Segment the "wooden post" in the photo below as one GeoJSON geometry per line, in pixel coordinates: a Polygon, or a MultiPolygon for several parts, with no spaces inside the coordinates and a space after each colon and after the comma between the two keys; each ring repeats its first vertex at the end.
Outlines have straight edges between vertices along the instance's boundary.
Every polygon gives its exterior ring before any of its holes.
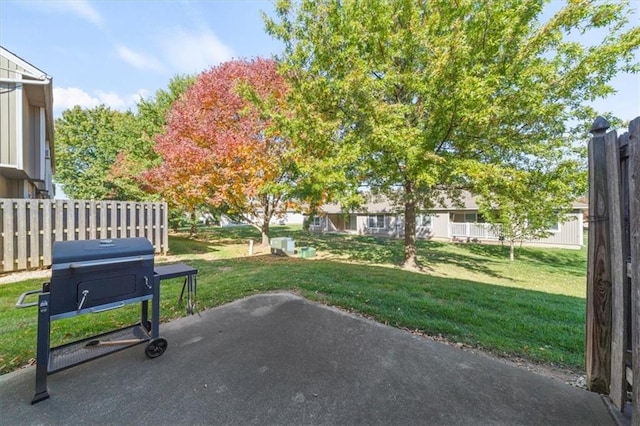
{"type": "Polygon", "coordinates": [[[631,293],[632,331],[633,405],[633,413],[632,424],[636,426],[640,425],[640,116],[630,122],[628,147],[629,153],[629,187],[630,235],[631,293]]]}
{"type": "Polygon", "coordinates": [[[611,322],[611,287],[609,251],[610,247],[608,224],[609,212],[607,200],[605,132],[611,126],[603,117],[597,117],[590,131],[593,135],[589,144],[589,213],[590,217],[589,226],[586,316],[585,361],[588,389],[592,391],[609,394],[610,376],[611,322]]]}
{"type": "Polygon", "coordinates": [[[623,257],[622,233],[623,229],[622,220],[620,169],[620,159],[617,132],[611,131],[606,134],[604,140],[605,144],[607,173],[606,177],[609,215],[609,234],[610,244],[609,249],[611,281],[611,353],[610,390],[609,395],[612,403],[622,412],[626,399],[626,379],[625,354],[626,350],[625,301],[624,283],[626,279],[625,274],[625,263],[623,257]]]}

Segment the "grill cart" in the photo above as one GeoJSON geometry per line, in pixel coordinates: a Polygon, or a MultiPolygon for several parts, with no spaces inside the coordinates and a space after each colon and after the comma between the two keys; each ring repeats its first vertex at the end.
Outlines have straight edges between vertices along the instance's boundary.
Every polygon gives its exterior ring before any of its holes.
{"type": "Polygon", "coordinates": [[[154,273],[154,248],[146,238],[115,239],[54,242],[52,250],[52,268],[50,282],[43,284],[42,290],[29,291],[21,295],[16,307],[38,306],[36,388],[32,404],[48,398],[47,375],[70,367],[141,343],[146,342],[145,353],[151,359],[163,354],[167,347],[167,340],[159,336],[159,300],[160,276],[154,273]],[[86,314],[97,313],[119,308],[132,303],[141,303],[141,318],[140,323],[53,348],[50,347],[50,322],[86,314]],[[38,302],[25,303],[25,298],[31,294],[38,294],[38,302]],[[147,307],[151,300],[151,319],[147,307]]]}

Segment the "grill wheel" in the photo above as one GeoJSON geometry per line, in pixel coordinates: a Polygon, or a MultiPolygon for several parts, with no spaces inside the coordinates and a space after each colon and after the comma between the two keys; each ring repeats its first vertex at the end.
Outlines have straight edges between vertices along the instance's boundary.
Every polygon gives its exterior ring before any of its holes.
{"type": "Polygon", "coordinates": [[[168,345],[168,341],[164,338],[160,337],[151,340],[145,349],[145,354],[147,357],[152,359],[160,356],[164,353],[168,345]]]}

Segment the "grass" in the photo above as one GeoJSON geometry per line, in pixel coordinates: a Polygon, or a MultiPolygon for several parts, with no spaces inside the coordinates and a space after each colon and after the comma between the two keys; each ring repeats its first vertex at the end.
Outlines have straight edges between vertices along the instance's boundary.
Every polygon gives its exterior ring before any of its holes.
{"type": "MultiPolygon", "coordinates": [[[[423,273],[405,271],[396,266],[402,258],[402,241],[364,236],[326,235],[308,235],[295,228],[275,226],[271,236],[292,236],[298,246],[314,246],[320,255],[315,260],[272,256],[256,246],[258,254],[247,257],[247,240],[259,241],[259,232],[249,227],[203,229],[196,240],[176,234],[170,238],[171,257],[157,258],[157,262],[182,261],[198,268],[198,308],[204,309],[226,303],[249,295],[276,290],[293,290],[308,298],[363,314],[383,323],[445,338],[486,350],[501,356],[520,357],[533,362],[553,364],[579,370],[583,368],[586,250],[518,249],[516,262],[509,262],[507,247],[479,244],[454,244],[420,241],[418,245],[419,260],[427,267],[423,273]]],[[[26,363],[34,356],[36,337],[36,309],[14,309],[15,299],[24,291],[40,287],[41,279],[0,285],[0,373],[6,373],[26,363]]],[[[140,313],[136,305],[98,315],[85,315],[52,323],[52,346],[136,322],[140,313]]],[[[162,282],[161,321],[167,321],[186,314],[177,301],[181,286],[179,280],[162,282]]]]}

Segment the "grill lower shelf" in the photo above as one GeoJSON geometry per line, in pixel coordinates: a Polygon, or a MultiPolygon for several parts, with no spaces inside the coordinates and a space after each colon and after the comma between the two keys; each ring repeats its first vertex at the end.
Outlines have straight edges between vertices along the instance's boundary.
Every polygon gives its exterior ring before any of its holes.
{"type": "Polygon", "coordinates": [[[134,346],[149,340],[150,336],[149,332],[140,324],[136,324],[131,326],[88,338],[53,348],[51,347],[47,371],[50,374],[76,365],[90,360],[134,346]],[[106,341],[131,340],[132,339],[142,339],[138,342],[118,345],[107,345],[85,346],[90,342],[97,340],[106,341]]]}

